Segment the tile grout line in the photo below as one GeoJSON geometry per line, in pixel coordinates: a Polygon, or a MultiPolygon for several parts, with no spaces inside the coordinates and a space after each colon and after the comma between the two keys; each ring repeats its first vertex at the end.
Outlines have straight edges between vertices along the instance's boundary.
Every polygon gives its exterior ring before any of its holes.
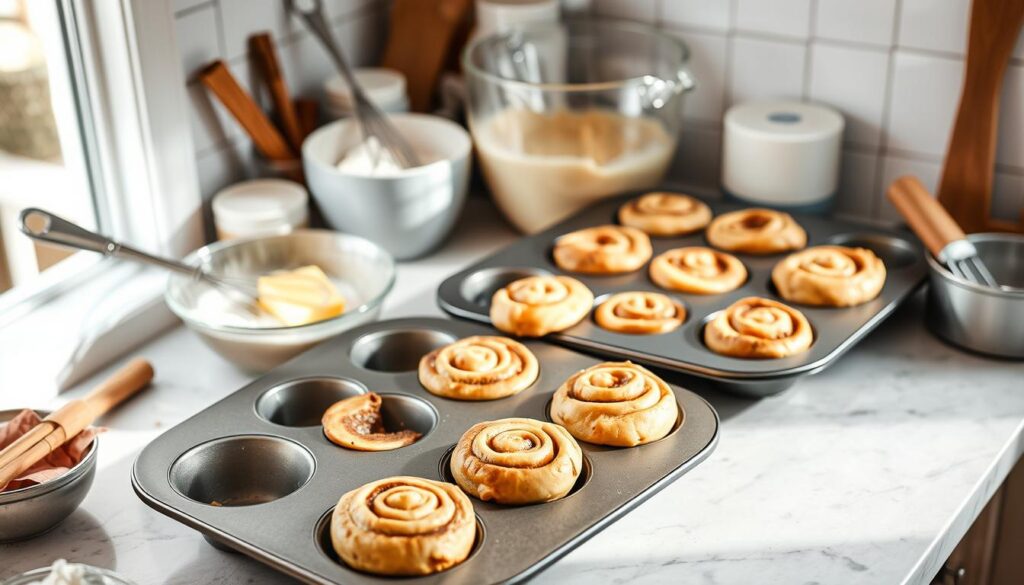
{"type": "Polygon", "coordinates": [[[883,104],[882,125],[876,157],[875,174],[874,181],[875,185],[871,208],[871,216],[876,219],[880,219],[884,203],[884,197],[885,159],[888,152],[888,146],[891,123],[893,91],[895,83],[896,69],[895,65],[903,0],[895,0],[894,5],[894,23],[891,43],[887,60],[888,71],[886,77],[885,96],[883,104]]]}
{"type": "Polygon", "coordinates": [[[812,42],[817,30],[816,24],[818,5],[818,0],[810,0],[809,11],[808,35],[805,45],[802,87],[802,101],[806,102],[810,100],[810,96],[811,78],[814,53],[812,42]]]}

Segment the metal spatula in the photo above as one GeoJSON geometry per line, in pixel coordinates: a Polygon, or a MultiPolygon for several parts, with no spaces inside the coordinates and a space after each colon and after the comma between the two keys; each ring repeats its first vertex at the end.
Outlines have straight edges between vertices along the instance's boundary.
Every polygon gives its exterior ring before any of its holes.
{"type": "Polygon", "coordinates": [[[976,248],[966,237],[965,233],[937,199],[933,198],[921,182],[914,176],[905,176],[896,180],[889,188],[887,196],[915,233],[940,263],[944,265],[957,277],[973,283],[1006,290],[1017,290],[1016,288],[999,284],[979,257],[976,248]]]}

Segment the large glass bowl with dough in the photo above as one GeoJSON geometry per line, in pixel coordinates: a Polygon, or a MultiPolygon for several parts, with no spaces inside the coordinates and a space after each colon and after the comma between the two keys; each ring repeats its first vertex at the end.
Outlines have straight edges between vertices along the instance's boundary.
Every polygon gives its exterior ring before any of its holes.
{"type": "Polygon", "coordinates": [[[632,23],[587,20],[530,25],[478,39],[463,51],[463,68],[467,77],[470,127],[483,174],[499,208],[516,227],[527,233],[536,233],[601,198],[629,190],[652,188],[662,180],[676,147],[684,96],[695,84],[687,67],[688,49],[680,40],[649,27],[632,23]]]}

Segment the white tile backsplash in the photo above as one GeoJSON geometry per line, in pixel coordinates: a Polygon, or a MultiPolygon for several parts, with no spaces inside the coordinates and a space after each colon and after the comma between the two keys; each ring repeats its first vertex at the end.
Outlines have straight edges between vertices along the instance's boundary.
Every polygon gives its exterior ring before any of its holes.
{"type": "Polygon", "coordinates": [[[892,43],[896,19],[896,0],[817,0],[815,36],[819,38],[857,43],[864,43],[878,45],[888,49],[892,43]]]}
{"type": "Polygon", "coordinates": [[[803,90],[807,47],[803,44],[737,36],[732,39],[732,60],[730,69],[729,92],[731,103],[739,103],[759,99],[771,99],[778,98],[801,99],[803,90]]]}
{"type": "Polygon", "coordinates": [[[690,49],[690,67],[694,76],[698,81],[697,86],[693,92],[685,98],[684,113],[685,118],[694,118],[713,123],[719,123],[722,119],[726,83],[727,55],[727,38],[721,35],[700,33],[693,31],[682,32],[670,31],[684,41],[690,49]]]}
{"type": "MultiPolygon", "coordinates": [[[[836,107],[848,118],[837,212],[850,216],[897,218],[883,196],[886,185],[899,174],[917,173],[934,191],[960,91],[970,0],[578,0],[596,15],[657,24],[688,42],[698,88],[686,103],[680,144],[669,178],[707,191],[717,189],[720,169],[720,116],[731,103],[763,98],[809,99],[836,107]]],[[[294,94],[319,98],[324,77],[333,73],[325,55],[297,21],[286,16],[280,0],[173,0],[181,61],[188,78],[213,58],[224,58],[244,86],[251,85],[245,54],[249,35],[268,29],[274,34],[288,82],[294,94]]],[[[231,117],[194,82],[188,86],[201,187],[205,196],[251,173],[251,147],[231,117]]],[[[1013,217],[1024,199],[1024,36],[1022,32],[1002,93],[995,210],[1003,217],[1013,217]]],[[[324,0],[330,22],[348,57],[358,65],[378,62],[387,30],[388,0],[324,0]]]]}
{"type": "Polygon", "coordinates": [[[961,55],[965,53],[970,6],[970,0],[902,0],[898,41],[900,47],[948,52],[961,55]]]}
{"type": "Polygon", "coordinates": [[[872,216],[875,203],[876,176],[879,159],[878,154],[852,151],[842,153],[839,191],[835,205],[835,212],[844,216],[865,218],[872,216]]]}
{"type": "Polygon", "coordinates": [[[902,216],[895,209],[884,195],[888,186],[899,177],[906,175],[913,175],[917,177],[931,194],[935,196],[941,172],[941,165],[937,162],[914,160],[898,156],[885,156],[882,167],[882,178],[878,201],[876,205],[876,218],[882,221],[897,223],[903,222],[902,216]]]}
{"type": "Polygon", "coordinates": [[[811,9],[812,4],[811,0],[736,0],[736,17],[735,21],[737,29],[741,31],[773,34],[802,39],[806,39],[810,33],[811,9]]]}
{"type": "Polygon", "coordinates": [[[960,61],[939,56],[897,51],[894,58],[894,76],[888,122],[889,126],[888,148],[925,154],[938,159],[944,155],[959,99],[962,81],[962,65],[960,61]]]}
{"type": "Polygon", "coordinates": [[[862,146],[877,147],[880,142],[888,72],[889,53],[854,49],[846,46],[835,46],[819,42],[811,45],[811,61],[809,98],[814,101],[826,103],[839,109],[846,118],[844,141],[862,146]]]}
{"type": "Polygon", "coordinates": [[[657,17],[657,0],[593,0],[593,7],[596,14],[603,17],[618,18],[650,23],[654,23],[657,17]]]}
{"type": "Polygon", "coordinates": [[[1001,130],[998,137],[997,160],[999,164],[1024,169],[1024,65],[1010,65],[1005,74],[1000,103],[1000,119],[999,126],[1001,130]]]}
{"type": "Polygon", "coordinates": [[[661,21],[668,26],[679,26],[711,29],[725,32],[729,27],[732,2],[720,0],[661,0],[661,21]]]}
{"type": "Polygon", "coordinates": [[[186,76],[191,79],[196,71],[212,61],[223,57],[220,44],[220,38],[217,20],[216,8],[212,3],[188,12],[176,18],[176,33],[181,62],[186,76]]]}

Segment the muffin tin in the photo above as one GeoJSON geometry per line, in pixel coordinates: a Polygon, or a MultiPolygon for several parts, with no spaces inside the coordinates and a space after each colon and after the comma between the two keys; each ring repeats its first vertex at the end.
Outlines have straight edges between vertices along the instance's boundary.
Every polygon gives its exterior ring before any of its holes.
{"type": "MultiPolygon", "coordinates": [[[[888,273],[885,285],[877,299],[852,308],[812,307],[789,302],[779,297],[771,283],[771,270],[786,254],[766,255],[734,254],[743,262],[749,273],[746,283],[734,291],[713,295],[698,295],[662,290],[649,279],[647,267],[629,274],[606,276],[580,275],[559,269],[552,259],[552,247],[559,236],[575,230],[617,222],[616,213],[622,204],[643,192],[637,192],[600,202],[547,230],[519,241],[445,280],[438,289],[438,302],[442,309],[454,316],[489,323],[489,302],[494,291],[521,277],[542,274],[567,274],[579,279],[595,293],[595,307],[612,293],[631,291],[658,291],[682,302],[687,310],[687,322],[672,332],[654,335],[633,335],[604,330],[594,322],[593,315],[566,331],[548,336],[555,342],[611,358],[628,359],[654,367],[664,368],[709,379],[724,389],[744,395],[758,397],[775,394],[789,388],[799,377],[823,370],[877,326],[925,280],[926,266],[922,246],[907,232],[824,217],[793,214],[808,236],[808,246],[831,244],[871,248],[884,262],[888,273]],[[814,329],[815,340],[808,352],[779,359],[741,359],[713,353],[703,342],[703,327],[719,311],[746,296],[759,296],[780,300],[804,313],[814,329]]],[[[688,236],[652,239],[655,256],[669,249],[687,246],[709,246],[702,231],[688,236]]],[[[708,201],[715,216],[750,206],[708,201]]]]}
{"type": "MultiPolygon", "coordinates": [[[[284,573],[310,583],[393,583],[396,579],[379,577],[351,570],[338,559],[330,543],[329,526],[332,509],[342,494],[375,479],[396,475],[408,475],[452,481],[447,463],[456,440],[475,422],[510,417],[528,417],[546,421],[551,394],[573,373],[600,361],[543,341],[526,341],[540,363],[540,376],[532,387],[515,396],[488,402],[461,402],[433,396],[420,387],[416,370],[420,356],[462,337],[498,333],[478,324],[434,318],[414,318],[381,322],[351,330],[281,366],[158,437],[138,456],[131,478],[137,495],[152,508],[202,532],[211,542],[246,554],[284,573]],[[333,402],[370,389],[384,396],[383,414],[388,428],[410,428],[425,434],[417,443],[389,452],[357,452],[331,445],[319,424],[320,416],[333,402]]],[[[717,443],[719,420],[711,406],[692,392],[672,386],[682,413],[675,429],[663,440],[624,450],[581,443],[585,468],[571,494],[552,503],[514,507],[473,500],[480,530],[472,554],[464,563],[432,576],[399,579],[409,583],[470,583],[517,582],[529,578],[706,458],[717,443]]]]}

